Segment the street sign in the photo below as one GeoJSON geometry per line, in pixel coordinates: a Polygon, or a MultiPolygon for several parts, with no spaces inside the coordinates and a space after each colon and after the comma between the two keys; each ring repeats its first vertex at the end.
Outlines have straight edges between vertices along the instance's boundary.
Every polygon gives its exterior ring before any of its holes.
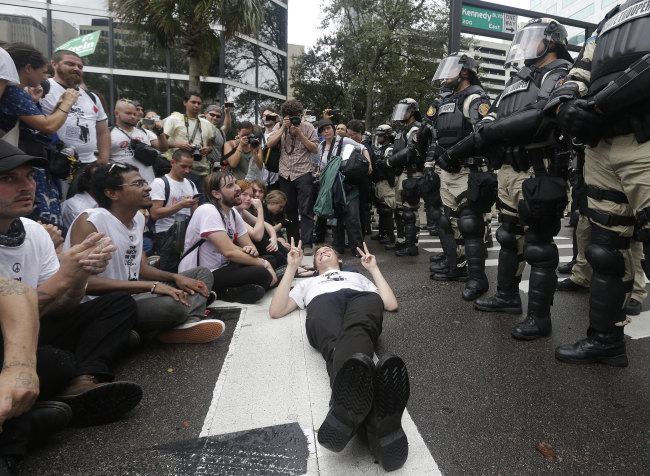
{"type": "Polygon", "coordinates": [[[75,52],[81,57],[94,53],[96,47],[99,39],[100,31],[96,31],[69,40],[56,48],[55,51],[62,50],[69,50],[75,52]]]}
{"type": "Polygon", "coordinates": [[[488,30],[494,32],[515,34],[517,22],[517,15],[508,14],[498,11],[485,9],[472,6],[462,6],[462,26],[488,30]]]}

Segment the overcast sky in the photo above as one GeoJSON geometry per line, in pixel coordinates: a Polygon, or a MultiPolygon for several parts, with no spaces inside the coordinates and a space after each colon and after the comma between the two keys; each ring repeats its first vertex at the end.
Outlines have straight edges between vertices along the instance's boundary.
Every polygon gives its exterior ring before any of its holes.
{"type": "MultiPolygon", "coordinates": [[[[288,40],[289,44],[305,45],[305,47],[313,46],[318,38],[322,35],[322,30],[319,29],[321,12],[321,5],[324,0],[289,0],[289,15],[288,40]]],[[[502,4],[517,8],[528,9],[530,6],[530,0],[491,0],[491,3],[502,4]]]]}

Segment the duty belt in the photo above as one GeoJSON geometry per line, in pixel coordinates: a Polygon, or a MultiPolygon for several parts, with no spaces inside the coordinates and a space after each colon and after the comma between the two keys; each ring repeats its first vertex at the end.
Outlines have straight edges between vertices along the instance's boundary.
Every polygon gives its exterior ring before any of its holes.
{"type": "Polygon", "coordinates": [[[601,211],[590,208],[587,212],[587,217],[599,224],[605,226],[632,226],[635,224],[635,220],[633,216],[628,216],[616,215],[601,211]]]}
{"type": "Polygon", "coordinates": [[[628,199],[624,193],[619,191],[602,189],[596,186],[592,185],[586,185],[586,192],[587,196],[596,200],[606,200],[617,203],[621,204],[625,204],[629,203],[628,199]]]}

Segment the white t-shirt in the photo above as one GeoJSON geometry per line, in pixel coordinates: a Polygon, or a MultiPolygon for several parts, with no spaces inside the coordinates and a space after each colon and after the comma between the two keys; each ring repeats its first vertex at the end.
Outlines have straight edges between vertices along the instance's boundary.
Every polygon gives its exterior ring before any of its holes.
{"type": "Polygon", "coordinates": [[[301,280],[289,293],[289,297],[293,299],[300,308],[304,309],[314,298],[323,294],[335,292],[344,289],[349,289],[359,291],[377,292],[377,288],[373,282],[361,274],[355,272],[351,272],[336,270],[332,270],[314,277],[301,280]]]}
{"type": "MultiPolygon", "coordinates": [[[[70,110],[65,123],[57,132],[60,139],[65,143],[74,146],[81,162],[88,163],[96,161],[94,154],[97,148],[96,122],[108,120],[100,100],[95,97],[95,103],[86,91],[80,88],[79,90],[81,94],[70,110]]],[[[45,115],[51,115],[59,99],[66,89],[52,78],[49,78],[50,90],[40,101],[41,109],[45,115]]]]}
{"type": "MultiPolygon", "coordinates": [[[[112,258],[108,263],[106,270],[98,276],[119,280],[134,281],[139,279],[140,264],[142,255],[142,246],[145,221],[145,216],[138,212],[131,223],[132,227],[128,228],[108,210],[103,208],[96,208],[85,210],[88,216],[87,220],[93,224],[98,232],[102,232],[112,240],[112,244],[118,248],[112,254],[112,258]]],[[[67,250],[71,246],[70,233],[67,234],[63,250],[67,250]]]]}
{"type": "Polygon", "coordinates": [[[347,137],[343,138],[336,136],[333,142],[332,153],[330,154],[330,149],[324,141],[319,144],[317,153],[319,161],[318,162],[318,166],[322,169],[327,165],[328,159],[335,155],[338,155],[338,149],[341,138],[344,141],[341,149],[341,157],[349,157],[352,150],[356,149],[361,153],[363,153],[364,147],[359,143],[347,137]]]}
{"type": "Polygon", "coordinates": [[[138,140],[148,145],[152,145],[146,130],[135,127],[132,131],[126,131],[115,126],[111,131],[111,139],[110,160],[114,162],[124,163],[132,165],[138,168],[142,177],[151,185],[155,178],[153,166],[146,166],[134,158],[132,149],[130,147],[130,139],[138,140]]]}
{"type": "Polygon", "coordinates": [[[26,234],[24,243],[17,247],[8,247],[0,246],[0,276],[15,279],[24,283],[35,289],[55,274],[59,268],[59,261],[52,241],[49,235],[41,225],[27,218],[20,218],[25,229],[26,234]]]}
{"type": "MultiPolygon", "coordinates": [[[[170,191],[168,200],[165,204],[165,185],[164,180],[160,177],[155,179],[151,185],[152,189],[150,193],[152,200],[160,200],[164,202],[162,206],[165,207],[172,206],[180,202],[186,198],[191,198],[198,193],[194,184],[186,178],[181,183],[174,179],[168,174],[167,176],[170,191]]],[[[156,220],[155,225],[155,232],[160,233],[168,230],[173,225],[177,215],[182,215],[191,216],[191,208],[183,208],[175,214],[156,220]]]]}
{"type": "MultiPolygon", "coordinates": [[[[196,209],[187,227],[184,249],[189,250],[201,237],[207,240],[198,248],[199,256],[199,264],[213,271],[229,264],[229,261],[207,237],[211,234],[218,231],[225,231],[233,242],[248,232],[245,224],[238,211],[233,208],[226,218],[226,223],[224,223],[221,213],[212,203],[206,203],[196,209]]],[[[179,265],[179,273],[197,266],[197,248],[183,258],[179,265]]]]}
{"type": "Polygon", "coordinates": [[[10,83],[19,84],[20,80],[13,60],[9,54],[4,49],[0,48],[0,79],[5,79],[10,83]]]}
{"type": "Polygon", "coordinates": [[[92,196],[87,192],[81,192],[68,199],[63,202],[61,208],[63,221],[64,225],[69,229],[77,216],[87,209],[96,208],[98,205],[92,196]]]}

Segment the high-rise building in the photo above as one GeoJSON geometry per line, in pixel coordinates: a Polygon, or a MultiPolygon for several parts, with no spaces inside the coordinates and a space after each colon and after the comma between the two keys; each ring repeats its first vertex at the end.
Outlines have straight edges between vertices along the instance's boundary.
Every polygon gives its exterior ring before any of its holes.
{"type": "MultiPolygon", "coordinates": [[[[49,57],[56,48],[69,39],[99,30],[100,37],[95,53],[84,57],[84,78],[88,87],[99,94],[104,102],[107,112],[111,113],[116,99],[127,98],[140,101],[146,109],[153,109],[162,116],[183,109],[182,98],[188,88],[188,61],[179,50],[161,51],[145,38],[137,36],[135,32],[110,17],[106,0],[46,0],[20,1],[0,0],[0,40],[8,42],[24,42],[32,45],[49,57]]],[[[207,68],[207,75],[201,77],[201,90],[204,104],[222,103],[227,100],[235,103],[236,118],[259,122],[260,106],[267,104],[277,106],[287,98],[287,66],[288,52],[287,37],[288,9],[287,0],[261,0],[265,17],[256,37],[238,35],[227,41],[222,39],[220,57],[207,68]]]]}
{"type": "MultiPolygon", "coordinates": [[[[603,19],[606,13],[610,10],[618,3],[622,3],[622,0],[530,0],[530,10],[597,24],[603,19]]],[[[584,42],[584,31],[580,31],[574,28],[568,28],[569,36],[569,43],[578,45],[584,42]]]]}
{"type": "Polygon", "coordinates": [[[506,82],[509,77],[507,70],[503,67],[510,45],[510,41],[496,40],[489,41],[475,38],[473,42],[473,47],[467,52],[479,61],[479,73],[481,81],[483,87],[493,100],[504,90],[506,82]]]}

